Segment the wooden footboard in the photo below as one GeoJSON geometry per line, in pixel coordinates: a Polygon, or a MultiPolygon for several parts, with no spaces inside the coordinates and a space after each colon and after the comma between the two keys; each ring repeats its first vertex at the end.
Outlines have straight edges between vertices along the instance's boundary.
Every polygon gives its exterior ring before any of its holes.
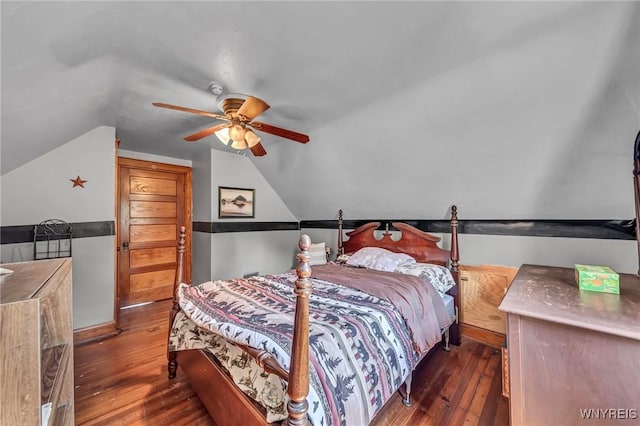
{"type": "MultiPolygon", "coordinates": [[[[257,364],[267,372],[276,374],[288,383],[287,389],[289,400],[287,405],[288,417],[283,424],[290,425],[307,425],[309,381],[309,297],[311,293],[311,269],[309,265],[310,256],[308,250],[312,242],[307,235],[301,235],[299,242],[298,264],[296,271],[298,278],[295,283],[296,304],[291,359],[290,373],[283,369],[269,352],[242,345],[237,345],[254,358],[257,364]]],[[[200,398],[218,425],[267,425],[265,410],[241,392],[220,366],[201,350],[171,351],[167,346],[168,374],[169,379],[176,377],[179,359],[182,363],[182,369],[189,378],[200,398]]],[[[178,262],[172,307],[170,311],[169,334],[176,315],[180,309],[177,296],[178,286],[184,282],[184,261],[186,229],[181,226],[178,242],[178,262]]]]}
{"type": "Polygon", "coordinates": [[[177,360],[203,404],[214,419],[217,425],[234,426],[256,426],[277,425],[273,423],[267,423],[265,409],[256,403],[241,391],[218,362],[202,350],[186,350],[177,352],[177,360]]]}

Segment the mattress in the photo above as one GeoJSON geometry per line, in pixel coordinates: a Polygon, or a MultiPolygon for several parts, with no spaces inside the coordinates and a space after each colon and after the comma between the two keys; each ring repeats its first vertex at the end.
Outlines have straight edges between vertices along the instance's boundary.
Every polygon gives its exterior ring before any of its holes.
{"type": "Polygon", "coordinates": [[[455,321],[455,310],[454,299],[452,295],[439,293],[445,305],[445,307],[450,318],[451,318],[452,322],[455,321]]]}

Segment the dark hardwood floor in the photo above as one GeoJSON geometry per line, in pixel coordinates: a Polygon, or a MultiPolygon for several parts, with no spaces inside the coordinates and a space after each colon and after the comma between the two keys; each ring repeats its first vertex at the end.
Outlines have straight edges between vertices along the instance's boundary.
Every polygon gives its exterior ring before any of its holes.
{"type": "MultiPolygon", "coordinates": [[[[168,380],[166,370],[166,342],[170,301],[165,301],[121,311],[122,334],[108,339],[75,346],[75,424],[80,425],[215,425],[179,368],[176,379],[168,380]]],[[[452,346],[451,352],[439,351],[417,369],[413,382],[412,407],[405,407],[397,393],[373,421],[375,426],[388,425],[436,425],[441,426],[478,425],[495,426],[508,425],[508,400],[501,396],[501,358],[499,350],[463,337],[462,346],[452,346]]]]}

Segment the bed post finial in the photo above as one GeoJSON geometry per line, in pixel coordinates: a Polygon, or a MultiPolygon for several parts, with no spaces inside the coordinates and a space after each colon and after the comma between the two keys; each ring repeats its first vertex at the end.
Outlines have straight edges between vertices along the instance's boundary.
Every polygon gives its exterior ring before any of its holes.
{"type": "Polygon", "coordinates": [[[453,205],[451,208],[451,218],[450,222],[451,230],[451,271],[457,273],[459,269],[459,261],[458,238],[458,227],[457,206],[453,205]]]}
{"type": "Polygon", "coordinates": [[[338,256],[344,254],[343,241],[343,211],[341,208],[338,213],[338,253],[337,251],[338,256]]]}
{"type": "Polygon", "coordinates": [[[386,222],[385,225],[385,231],[383,233],[384,236],[391,236],[392,234],[389,230],[389,222],[386,222]]]}
{"type": "Polygon", "coordinates": [[[309,297],[311,293],[311,268],[309,264],[310,256],[308,250],[312,244],[309,235],[304,234],[300,236],[299,245],[300,251],[297,255],[298,263],[296,270],[298,278],[295,283],[296,305],[289,377],[288,388],[289,402],[287,403],[288,417],[284,424],[289,426],[308,425],[307,419],[308,405],[307,398],[309,390],[309,297]]]}
{"type": "Polygon", "coordinates": [[[174,318],[179,310],[179,306],[177,296],[177,290],[180,283],[184,282],[184,258],[185,248],[186,230],[185,226],[181,226],[179,233],[177,251],[177,266],[173,292],[172,307],[170,311],[169,328],[169,334],[167,340],[168,377],[171,379],[175,378],[178,365],[177,360],[176,353],[169,350],[169,339],[174,318]]]}
{"type": "Polygon", "coordinates": [[[178,263],[176,273],[176,279],[174,285],[174,300],[175,298],[175,292],[177,288],[180,283],[184,282],[184,258],[185,248],[186,230],[185,226],[181,226],[179,234],[177,251],[178,257],[178,263]]]}
{"type": "Polygon", "coordinates": [[[451,236],[450,255],[451,261],[450,270],[456,285],[447,292],[454,298],[454,302],[456,319],[449,329],[449,340],[452,344],[459,345],[461,344],[461,339],[459,319],[460,296],[459,287],[460,283],[459,276],[459,261],[458,238],[458,227],[457,206],[452,204],[451,211],[451,220],[450,218],[451,236]]]}

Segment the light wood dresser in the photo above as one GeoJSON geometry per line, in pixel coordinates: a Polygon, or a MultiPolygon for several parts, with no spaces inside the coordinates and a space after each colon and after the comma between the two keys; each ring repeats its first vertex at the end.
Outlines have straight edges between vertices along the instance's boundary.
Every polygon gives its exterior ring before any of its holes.
{"type": "Polygon", "coordinates": [[[523,264],[500,305],[500,310],[507,312],[507,336],[510,391],[510,424],[533,426],[595,424],[640,424],[640,278],[634,275],[620,274],[620,295],[579,290],[574,277],[574,269],[523,264]]]}
{"type": "Polygon", "coordinates": [[[506,333],[506,314],[497,309],[519,268],[493,265],[460,265],[459,277],[460,283],[460,318],[462,335],[497,348],[502,347],[506,333]]]}
{"type": "Polygon", "coordinates": [[[74,395],[73,377],[73,345],[71,259],[67,258],[4,264],[0,266],[15,272],[0,276],[0,344],[1,349],[0,392],[0,425],[74,425],[73,399],[74,395]]]}

